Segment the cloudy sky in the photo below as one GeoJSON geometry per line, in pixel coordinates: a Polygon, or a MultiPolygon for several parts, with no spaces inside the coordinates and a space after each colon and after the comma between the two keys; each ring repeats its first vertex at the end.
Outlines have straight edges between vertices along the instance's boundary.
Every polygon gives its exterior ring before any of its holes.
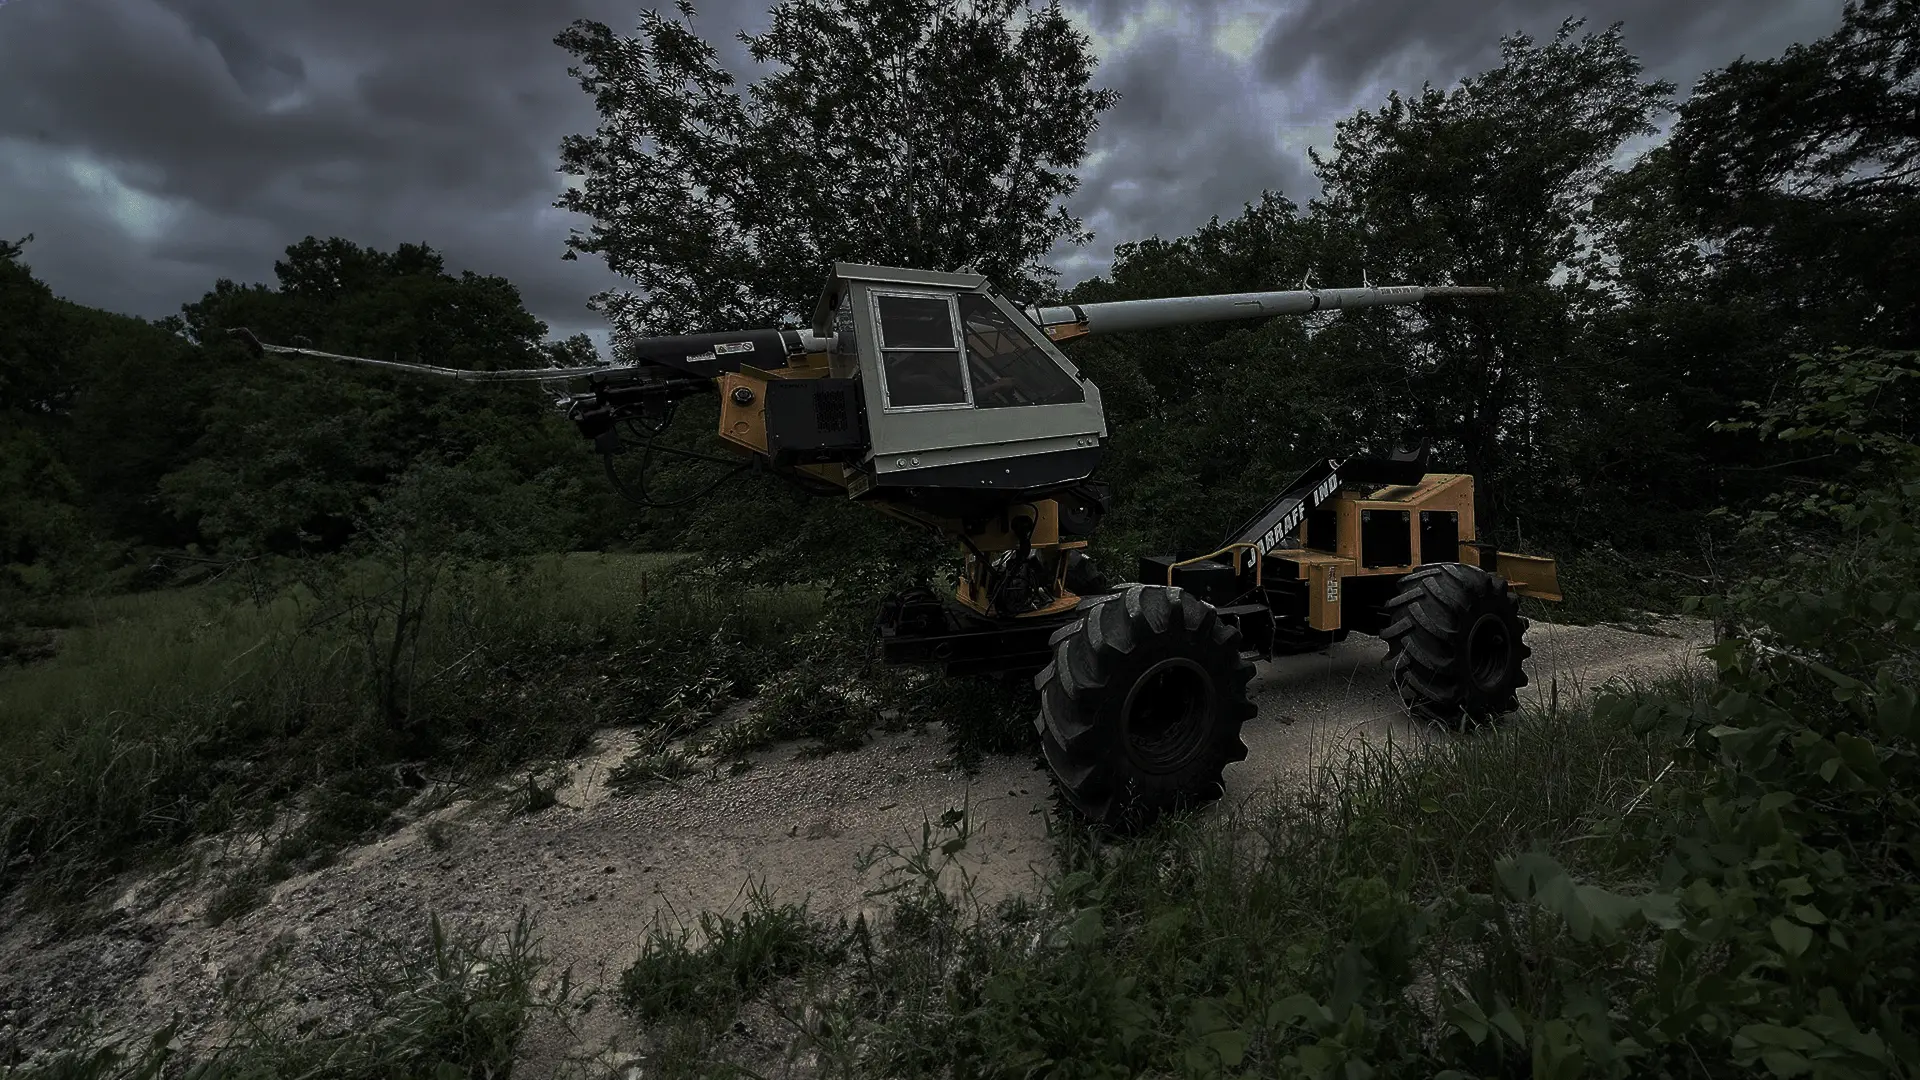
{"type": "MultiPolygon", "coordinates": [[[[551,38],[576,17],[630,29],[647,0],[0,0],[0,237],[36,234],[27,256],[39,275],[68,299],[151,318],[172,313],[220,278],[270,282],[274,257],[303,235],[337,235],[379,247],[422,241],[444,252],[452,268],[507,275],[556,334],[604,329],[585,299],[616,280],[592,261],[561,262],[570,216],[552,208],[560,137],[592,129],[596,116],[551,38]]],[[[1743,54],[1763,58],[1836,27],[1842,0],[1195,0],[1072,0],[1063,4],[1091,36],[1102,62],[1098,81],[1123,95],[1097,137],[1073,207],[1097,234],[1095,243],[1057,258],[1067,284],[1103,270],[1114,244],[1149,235],[1176,236],[1273,188],[1302,203],[1315,194],[1306,148],[1329,145],[1335,121],[1381,101],[1389,89],[1448,84],[1491,65],[1503,32],[1548,37],[1563,18],[1583,15],[1595,29],[1617,20],[1651,72],[1688,88],[1701,73],[1743,54]]],[[[763,27],[770,0],[708,0],[697,23],[712,39],[763,27]]]]}

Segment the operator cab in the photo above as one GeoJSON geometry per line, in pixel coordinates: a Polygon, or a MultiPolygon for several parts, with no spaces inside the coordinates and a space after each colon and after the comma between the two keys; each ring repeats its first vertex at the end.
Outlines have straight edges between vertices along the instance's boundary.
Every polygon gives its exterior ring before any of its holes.
{"type": "Polygon", "coordinates": [[[813,334],[835,340],[829,363],[834,379],[856,379],[869,434],[868,478],[852,490],[856,497],[874,488],[914,488],[977,492],[1002,499],[1009,494],[1055,490],[1086,478],[1097,466],[1106,429],[1098,389],[1075,368],[1038,326],[980,276],[838,263],[814,311],[813,334]]]}

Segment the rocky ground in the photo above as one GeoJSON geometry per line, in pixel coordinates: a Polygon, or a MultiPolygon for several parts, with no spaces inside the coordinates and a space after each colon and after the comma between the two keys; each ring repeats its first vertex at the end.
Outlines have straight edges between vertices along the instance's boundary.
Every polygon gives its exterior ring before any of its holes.
{"type": "MultiPolygon", "coordinates": [[[[536,919],[545,952],[588,988],[617,980],[656,917],[695,919],[702,910],[739,910],[748,883],[761,882],[779,899],[809,898],[813,911],[850,916],[878,904],[866,895],[884,872],[864,859],[883,844],[917,848],[925,825],[951,809],[966,808],[971,834],[965,861],[986,899],[1026,888],[1049,859],[1048,828],[1056,813],[1048,779],[1030,758],[991,758],[970,776],[949,759],[941,732],[882,735],[858,751],[801,759],[790,746],[753,754],[746,771],[721,770],[632,794],[608,789],[606,776],[633,748],[631,732],[607,731],[594,751],[571,763],[556,805],[531,815],[511,813],[499,798],[461,797],[315,873],[280,882],[259,908],[214,926],[205,917],[212,890],[162,875],[127,883],[108,921],[83,936],[59,935],[46,918],[9,916],[0,934],[0,971],[13,988],[0,996],[0,1044],[11,1033],[33,1039],[92,1009],[112,1028],[148,1030],[178,1013],[197,1031],[217,1012],[222,986],[257,970],[270,955],[297,959],[282,966],[305,986],[311,1010],[322,1011],[364,933],[418,936],[431,911],[449,920],[505,927],[524,909],[536,919]]],[[[1324,652],[1263,663],[1252,688],[1261,712],[1244,731],[1250,757],[1227,772],[1229,801],[1299,779],[1356,740],[1395,740],[1414,748],[1437,736],[1406,720],[1387,685],[1382,642],[1357,636],[1324,652]]],[[[1661,677],[1697,664],[1704,626],[1668,621],[1640,633],[1617,628],[1534,626],[1529,698],[1568,703],[1615,676],[1661,677]]],[[[550,1025],[527,1040],[528,1075],[549,1075],[561,1059],[600,1047],[624,1033],[618,1010],[602,1006],[563,1030],[550,1025]]]]}

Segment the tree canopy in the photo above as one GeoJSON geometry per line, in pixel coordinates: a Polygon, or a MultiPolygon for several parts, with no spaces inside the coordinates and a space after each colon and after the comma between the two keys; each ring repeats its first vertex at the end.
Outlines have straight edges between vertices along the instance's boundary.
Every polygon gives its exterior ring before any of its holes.
{"type": "Polygon", "coordinates": [[[680,0],[677,19],[650,10],[630,37],[591,20],[576,23],[556,40],[579,61],[573,72],[602,115],[598,130],[563,142],[561,167],[578,179],[557,205],[592,217],[592,228],[569,238],[569,254],[597,254],[638,289],[600,298],[618,329],[657,334],[798,322],[809,316],[826,267],[837,260],[954,270],[972,264],[1007,288],[1039,297],[1056,276],[1042,260],[1057,242],[1084,240],[1080,221],[1062,206],[1099,115],[1116,101],[1112,91],[1090,88],[1095,60],[1058,5],[1035,9],[1022,0],[783,0],[764,34],[738,36],[754,62],[771,68],[760,80],[742,89],[693,26],[694,8],[680,0]]]}

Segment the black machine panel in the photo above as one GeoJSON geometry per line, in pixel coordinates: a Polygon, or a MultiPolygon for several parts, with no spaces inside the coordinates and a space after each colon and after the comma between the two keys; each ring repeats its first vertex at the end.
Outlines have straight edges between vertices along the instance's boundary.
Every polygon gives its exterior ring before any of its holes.
{"type": "Polygon", "coordinates": [[[1422,510],[1420,514],[1420,547],[1422,564],[1442,563],[1459,561],[1459,542],[1458,515],[1457,511],[1438,511],[1422,510]]]}
{"type": "Polygon", "coordinates": [[[1340,489],[1341,481],[1335,462],[1329,460],[1318,463],[1304,472],[1251,519],[1234,531],[1227,542],[1254,544],[1262,555],[1284,544],[1295,532],[1310,511],[1331,497],[1340,489]]]}
{"type": "Polygon", "coordinates": [[[844,460],[862,453],[867,441],[859,381],[852,379],[772,379],[766,384],[765,416],[769,455],[779,464],[802,464],[844,460]]]}
{"type": "Polygon", "coordinates": [[[1347,460],[1339,467],[1343,480],[1350,483],[1397,486],[1418,484],[1429,468],[1430,448],[1423,444],[1411,450],[1396,450],[1388,458],[1356,458],[1347,460]]]}
{"type": "Polygon", "coordinates": [[[1056,496],[1059,508],[1059,528],[1062,537],[1091,537],[1106,509],[1108,486],[1103,482],[1089,481],[1074,486],[1056,496]]]}
{"type": "Polygon", "coordinates": [[[952,488],[987,494],[1011,491],[1032,492],[1052,491],[1084,480],[1096,467],[1103,452],[1100,446],[1027,454],[1016,457],[901,470],[880,474],[876,482],[886,487],[952,488]]]}
{"type": "Polygon", "coordinates": [[[1412,552],[1410,512],[1405,510],[1370,509],[1361,511],[1360,536],[1362,565],[1366,567],[1401,566],[1410,564],[1412,552]]]}
{"type": "Polygon", "coordinates": [[[1331,506],[1321,506],[1309,511],[1306,518],[1306,530],[1304,544],[1305,548],[1326,552],[1334,552],[1337,548],[1338,540],[1337,515],[1331,506]]]}

